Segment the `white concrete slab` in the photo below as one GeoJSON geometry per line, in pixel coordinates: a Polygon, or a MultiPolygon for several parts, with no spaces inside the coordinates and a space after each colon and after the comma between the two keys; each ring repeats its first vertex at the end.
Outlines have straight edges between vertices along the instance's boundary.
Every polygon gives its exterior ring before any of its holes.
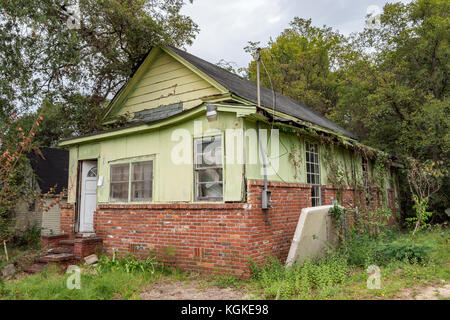
{"type": "Polygon", "coordinates": [[[333,206],[329,205],[327,206],[312,207],[302,209],[286,263],[286,267],[291,267],[294,262],[301,264],[308,258],[312,258],[317,257],[325,253],[325,248],[329,245],[333,245],[337,244],[338,240],[333,222],[333,219],[329,211],[333,206]]]}

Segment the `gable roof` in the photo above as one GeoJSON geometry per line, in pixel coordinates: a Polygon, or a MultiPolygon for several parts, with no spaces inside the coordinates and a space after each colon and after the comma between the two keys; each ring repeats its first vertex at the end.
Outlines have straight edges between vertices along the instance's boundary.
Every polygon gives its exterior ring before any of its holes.
{"type": "MultiPolygon", "coordinates": [[[[245,79],[218,66],[197,57],[185,51],[169,46],[168,48],[203,72],[233,93],[238,96],[253,103],[257,104],[257,87],[255,82],[245,79]]],[[[318,125],[322,127],[342,134],[356,140],[356,136],[319,114],[315,112],[305,105],[292,99],[278,93],[276,93],[276,101],[275,110],[305,121],[318,125]]],[[[260,92],[261,96],[261,105],[270,108],[273,106],[273,95],[272,90],[261,86],[260,92]]]]}
{"type": "MultiPolygon", "coordinates": [[[[225,90],[251,103],[257,104],[257,90],[256,83],[243,78],[220,67],[195,56],[187,52],[171,46],[164,47],[153,47],[135,70],[128,81],[118,92],[111,102],[105,115],[105,119],[113,109],[118,107],[134,85],[138,77],[142,76],[142,71],[150,64],[152,60],[159,52],[164,51],[170,54],[186,66],[210,83],[220,91],[224,92],[225,90]]],[[[298,119],[302,120],[332,131],[357,140],[356,136],[303,104],[279,93],[275,92],[276,98],[275,110],[298,119]]],[[[262,106],[272,109],[273,105],[273,95],[272,90],[261,86],[260,90],[262,106]]]]}
{"type": "Polygon", "coordinates": [[[38,184],[42,193],[46,193],[56,185],[55,193],[60,193],[63,188],[67,187],[68,179],[69,152],[65,150],[52,148],[39,148],[45,159],[35,153],[31,153],[27,155],[30,160],[31,166],[36,176],[38,184]]]}

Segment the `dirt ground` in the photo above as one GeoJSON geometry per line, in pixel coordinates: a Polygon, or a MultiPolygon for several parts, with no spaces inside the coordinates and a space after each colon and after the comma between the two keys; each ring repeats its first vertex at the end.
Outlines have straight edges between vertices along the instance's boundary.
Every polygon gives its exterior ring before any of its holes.
{"type": "Polygon", "coordinates": [[[144,300],[245,300],[250,298],[235,288],[223,288],[216,286],[211,286],[196,280],[188,281],[159,280],[155,282],[141,293],[140,298],[144,300]]]}
{"type": "MultiPolygon", "coordinates": [[[[170,279],[163,279],[153,283],[141,293],[140,298],[144,300],[243,300],[252,299],[249,295],[235,288],[226,288],[210,285],[206,282],[199,280],[182,281],[170,279]]],[[[450,284],[439,283],[421,287],[407,288],[397,293],[395,300],[429,300],[450,299],[450,284]]]]}
{"type": "Polygon", "coordinates": [[[431,286],[423,287],[410,288],[400,291],[398,295],[398,299],[405,300],[433,300],[446,299],[450,299],[450,283],[445,285],[435,285],[431,286]]]}

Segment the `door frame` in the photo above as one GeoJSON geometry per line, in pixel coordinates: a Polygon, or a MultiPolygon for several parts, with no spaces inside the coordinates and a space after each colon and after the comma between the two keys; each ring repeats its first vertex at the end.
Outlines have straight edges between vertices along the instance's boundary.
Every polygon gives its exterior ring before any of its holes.
{"type": "Polygon", "coordinates": [[[98,169],[98,162],[99,162],[97,158],[92,158],[94,159],[86,159],[78,160],[77,169],[77,184],[76,193],[75,214],[76,212],[74,219],[75,233],[79,233],[80,231],[80,223],[81,219],[80,218],[82,188],[82,165],[84,161],[93,161],[97,162],[97,171],[98,169]]]}

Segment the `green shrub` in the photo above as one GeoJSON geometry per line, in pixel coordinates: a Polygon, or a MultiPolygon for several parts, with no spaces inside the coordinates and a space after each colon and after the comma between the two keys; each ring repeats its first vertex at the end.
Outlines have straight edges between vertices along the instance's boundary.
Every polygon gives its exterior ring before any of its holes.
{"type": "Polygon", "coordinates": [[[378,248],[379,255],[384,259],[384,263],[394,260],[407,262],[412,263],[422,263],[428,261],[433,249],[431,245],[427,243],[416,243],[413,241],[398,240],[393,242],[385,243],[381,244],[378,248]]]}
{"type": "Polygon", "coordinates": [[[401,234],[398,232],[393,231],[383,233],[376,237],[364,233],[348,241],[338,249],[339,253],[346,255],[348,264],[360,267],[366,267],[372,264],[383,266],[394,261],[398,261],[410,263],[418,262],[419,263],[426,262],[429,258],[434,248],[428,242],[414,242],[409,236],[401,234]]]}
{"type": "Polygon", "coordinates": [[[124,271],[127,273],[133,273],[138,272],[149,273],[153,274],[155,272],[155,268],[158,264],[155,257],[150,256],[145,259],[137,259],[135,256],[129,255],[121,259],[117,258],[115,251],[112,258],[105,255],[100,257],[96,268],[99,273],[105,273],[115,271],[124,271]]]}
{"type": "Polygon", "coordinates": [[[327,296],[326,292],[331,292],[330,288],[332,288],[346,280],[349,269],[347,264],[346,257],[334,254],[315,260],[309,260],[300,265],[294,264],[293,268],[286,268],[275,258],[270,258],[263,266],[259,267],[254,264],[252,265],[253,277],[264,291],[265,296],[270,298],[277,297],[285,299],[297,298],[304,299],[309,299],[314,291],[318,291],[325,297],[327,296]]]}
{"type": "Polygon", "coordinates": [[[15,246],[24,247],[28,248],[29,249],[36,249],[40,247],[41,241],[41,228],[36,225],[38,224],[34,224],[32,225],[28,224],[26,228],[22,232],[15,235],[14,238],[14,242],[13,240],[15,246]]]}

